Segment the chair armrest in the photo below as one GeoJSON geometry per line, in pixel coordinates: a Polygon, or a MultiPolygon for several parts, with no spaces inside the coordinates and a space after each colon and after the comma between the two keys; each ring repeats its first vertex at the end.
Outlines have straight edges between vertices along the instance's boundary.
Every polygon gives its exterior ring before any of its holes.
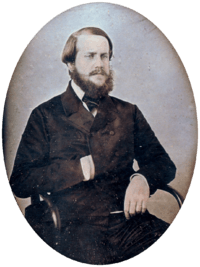
{"type": "Polygon", "coordinates": [[[174,197],[177,201],[180,209],[182,205],[184,201],[184,200],[183,196],[176,190],[169,185],[167,185],[164,184],[158,188],[169,193],[174,196],[174,197]]]}
{"type": "Polygon", "coordinates": [[[52,247],[57,250],[59,250],[60,246],[60,239],[61,222],[58,208],[56,206],[49,195],[45,193],[46,194],[39,194],[41,195],[36,194],[31,196],[31,205],[27,206],[25,210],[25,217],[30,225],[37,234],[48,244],[52,247]]]}
{"type": "Polygon", "coordinates": [[[49,195],[45,194],[41,194],[41,196],[43,199],[47,204],[51,213],[52,219],[54,223],[55,228],[60,231],[61,227],[61,223],[59,211],[57,207],[52,201],[49,195]]]}
{"type": "MultiPolygon", "coordinates": [[[[52,202],[51,197],[47,194],[41,194],[41,196],[45,202],[46,202],[51,213],[52,219],[55,227],[59,232],[61,228],[61,223],[59,211],[56,205],[52,202]]],[[[179,206],[180,209],[182,205],[183,204],[184,200],[183,196],[176,190],[169,185],[166,185],[164,184],[158,188],[169,193],[176,199],[179,206]]],[[[32,204],[35,204],[40,202],[39,195],[35,195],[37,196],[31,196],[31,200],[32,204]]]]}

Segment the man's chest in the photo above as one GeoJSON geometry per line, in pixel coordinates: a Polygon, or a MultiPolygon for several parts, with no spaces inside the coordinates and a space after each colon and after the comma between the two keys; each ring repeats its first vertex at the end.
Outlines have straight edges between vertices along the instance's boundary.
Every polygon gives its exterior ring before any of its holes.
{"type": "Polygon", "coordinates": [[[72,117],[66,117],[63,113],[58,116],[49,116],[49,117],[46,123],[49,137],[49,147],[50,157],[59,157],[62,155],[69,157],[80,157],[91,154],[95,163],[101,161],[101,165],[105,165],[117,158],[125,157],[130,154],[132,155],[134,151],[134,127],[133,123],[130,119],[126,119],[122,116],[115,116],[115,118],[109,121],[98,115],[94,118],[90,116],[85,116],[78,114],[72,117]]]}

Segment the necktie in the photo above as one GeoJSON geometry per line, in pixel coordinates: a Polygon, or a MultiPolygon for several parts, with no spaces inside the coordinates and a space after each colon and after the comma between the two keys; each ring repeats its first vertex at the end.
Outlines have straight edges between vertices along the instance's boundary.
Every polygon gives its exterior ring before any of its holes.
{"type": "Polygon", "coordinates": [[[85,95],[84,96],[82,100],[84,102],[85,102],[88,107],[91,112],[93,108],[98,108],[99,104],[99,100],[98,99],[94,99],[85,95]]]}

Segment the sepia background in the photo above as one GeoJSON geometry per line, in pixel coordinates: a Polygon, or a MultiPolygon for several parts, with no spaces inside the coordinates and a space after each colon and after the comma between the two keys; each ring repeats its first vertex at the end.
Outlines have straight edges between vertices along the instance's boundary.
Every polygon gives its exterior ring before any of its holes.
{"type": "MultiPolygon", "coordinates": [[[[189,187],[194,167],[197,143],[197,130],[195,105],[191,88],[186,72],[176,52],[166,38],[157,27],[144,17],[129,9],[116,5],[101,3],[96,3],[81,6],[68,10],[50,21],[34,38],[27,47],[19,61],[12,78],[7,95],[4,117],[4,153],[7,173],[10,177],[17,148],[28,118],[33,108],[52,97],[65,91],[69,80],[67,68],[61,61],[61,54],[66,41],[70,34],[83,27],[90,26],[100,27],[107,32],[114,44],[114,57],[111,64],[115,74],[115,86],[112,95],[138,105],[160,141],[177,167],[177,174],[175,180],[170,184],[185,196],[189,187]]],[[[166,193],[159,191],[150,199],[148,208],[151,213],[168,222],[172,222],[178,211],[178,207],[176,201],[166,193]]],[[[30,203],[30,199],[16,199],[22,211],[30,203]]]]}

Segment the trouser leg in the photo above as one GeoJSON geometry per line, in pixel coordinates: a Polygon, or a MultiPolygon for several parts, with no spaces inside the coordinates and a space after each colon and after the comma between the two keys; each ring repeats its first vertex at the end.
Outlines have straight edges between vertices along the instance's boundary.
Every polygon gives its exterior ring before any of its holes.
{"type": "Polygon", "coordinates": [[[113,259],[114,262],[117,262],[125,260],[135,256],[142,252],[153,244],[166,230],[169,226],[169,224],[163,221],[152,215],[147,212],[143,215],[137,215],[128,220],[125,219],[124,214],[116,215],[110,215],[109,220],[108,235],[107,237],[111,246],[116,255],[113,259]]]}
{"type": "Polygon", "coordinates": [[[110,257],[110,249],[106,234],[107,232],[107,226],[108,218],[107,217],[103,218],[95,218],[87,222],[74,222],[69,225],[62,230],[61,235],[61,248],[60,253],[72,259],[76,260],[80,262],[92,264],[106,264],[111,262],[112,260],[110,257]]]}
{"type": "Polygon", "coordinates": [[[134,257],[148,248],[165,232],[169,225],[169,224],[148,213],[141,215],[137,215],[126,221],[124,214],[111,215],[107,218],[95,218],[91,221],[86,223],[81,223],[73,222],[62,231],[61,253],[70,258],[81,262],[93,264],[106,264],[119,262],[134,257]]]}

